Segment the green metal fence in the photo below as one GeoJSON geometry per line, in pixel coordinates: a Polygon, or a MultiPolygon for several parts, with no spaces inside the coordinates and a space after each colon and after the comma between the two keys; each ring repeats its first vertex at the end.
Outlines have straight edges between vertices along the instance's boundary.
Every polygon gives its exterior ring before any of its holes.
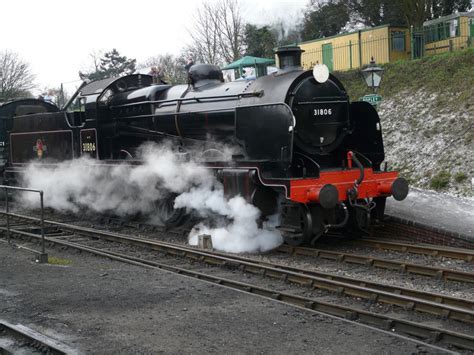
{"type": "Polygon", "coordinates": [[[427,55],[431,55],[465,49],[473,45],[474,27],[474,19],[466,17],[443,19],[428,22],[422,29],[411,29],[411,39],[413,49],[411,53],[411,58],[416,59],[427,55]]]}
{"type": "MultiPolygon", "coordinates": [[[[317,64],[326,64],[331,71],[342,71],[360,68],[370,63],[373,57],[379,65],[396,60],[415,59],[425,56],[460,50],[474,46],[474,18],[463,17],[446,20],[435,21],[420,29],[389,28],[383,36],[377,36],[374,29],[374,36],[367,40],[363,40],[355,33],[319,40],[301,45],[305,51],[302,56],[302,64],[306,70],[317,64]]],[[[365,30],[365,38],[370,31],[365,30]]]]}
{"type": "MultiPolygon", "coordinates": [[[[321,44],[319,48],[310,49],[306,49],[302,56],[302,61],[303,67],[307,69],[312,67],[317,64],[323,64],[327,65],[330,71],[343,71],[362,67],[370,63],[372,57],[379,63],[385,63],[390,61],[390,57],[395,57],[394,50],[399,53],[398,60],[408,56],[406,52],[406,45],[405,41],[400,49],[390,49],[395,45],[389,37],[379,37],[373,39],[364,41],[350,40],[344,43],[336,45],[330,42],[321,44]]],[[[395,43],[399,46],[399,42],[395,43]]],[[[341,43],[340,39],[338,42],[341,43]]]]}

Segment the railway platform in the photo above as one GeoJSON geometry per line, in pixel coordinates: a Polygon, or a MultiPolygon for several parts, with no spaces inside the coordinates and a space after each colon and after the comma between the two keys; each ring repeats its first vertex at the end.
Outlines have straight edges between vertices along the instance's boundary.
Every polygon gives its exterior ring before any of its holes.
{"type": "Polygon", "coordinates": [[[457,237],[474,243],[474,199],[460,198],[440,193],[420,189],[412,188],[406,199],[402,201],[395,201],[392,199],[387,199],[386,215],[394,217],[409,222],[414,222],[440,231],[449,232],[453,237],[457,237]]]}

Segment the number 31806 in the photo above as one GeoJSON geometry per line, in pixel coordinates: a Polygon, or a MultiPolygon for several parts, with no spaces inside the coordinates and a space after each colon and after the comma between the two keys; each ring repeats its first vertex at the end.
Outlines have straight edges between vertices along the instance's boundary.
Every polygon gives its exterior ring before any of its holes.
{"type": "Polygon", "coordinates": [[[314,116],[323,116],[332,115],[332,109],[329,109],[325,108],[323,109],[314,109],[314,116]]]}

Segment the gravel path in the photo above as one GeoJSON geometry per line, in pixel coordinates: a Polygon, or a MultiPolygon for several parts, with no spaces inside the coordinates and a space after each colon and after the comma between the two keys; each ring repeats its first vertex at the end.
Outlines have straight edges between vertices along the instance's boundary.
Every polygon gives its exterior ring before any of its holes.
{"type": "Polygon", "coordinates": [[[436,352],[408,340],[399,338],[350,323],[290,307],[276,302],[248,295],[218,286],[159,271],[145,269],[83,254],[49,249],[50,255],[68,261],[69,265],[41,265],[33,263],[31,255],[9,247],[1,243],[0,248],[0,317],[14,323],[21,323],[59,340],[84,353],[110,354],[125,353],[166,353],[172,354],[195,353],[295,354],[312,353],[358,353],[363,354],[436,352]]]}

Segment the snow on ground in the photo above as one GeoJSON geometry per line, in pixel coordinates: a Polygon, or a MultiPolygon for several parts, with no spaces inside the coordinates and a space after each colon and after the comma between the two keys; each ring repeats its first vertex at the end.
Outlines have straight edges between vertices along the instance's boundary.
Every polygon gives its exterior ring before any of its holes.
{"type": "Polygon", "coordinates": [[[462,108],[448,102],[454,102],[457,94],[453,93],[433,94],[427,94],[422,89],[417,92],[403,92],[382,102],[379,111],[382,123],[385,146],[386,159],[390,169],[400,170],[403,176],[409,179],[410,185],[428,189],[432,188],[429,183],[443,170],[449,172],[449,182],[447,186],[439,191],[458,196],[474,197],[474,189],[472,185],[474,176],[474,105],[466,103],[462,108]]]}
{"type": "Polygon", "coordinates": [[[466,198],[461,198],[441,193],[414,188],[411,188],[409,195],[404,201],[396,201],[391,198],[387,199],[387,207],[386,212],[387,214],[415,221],[446,230],[457,232],[467,236],[474,238],[474,199],[466,198]]]}

